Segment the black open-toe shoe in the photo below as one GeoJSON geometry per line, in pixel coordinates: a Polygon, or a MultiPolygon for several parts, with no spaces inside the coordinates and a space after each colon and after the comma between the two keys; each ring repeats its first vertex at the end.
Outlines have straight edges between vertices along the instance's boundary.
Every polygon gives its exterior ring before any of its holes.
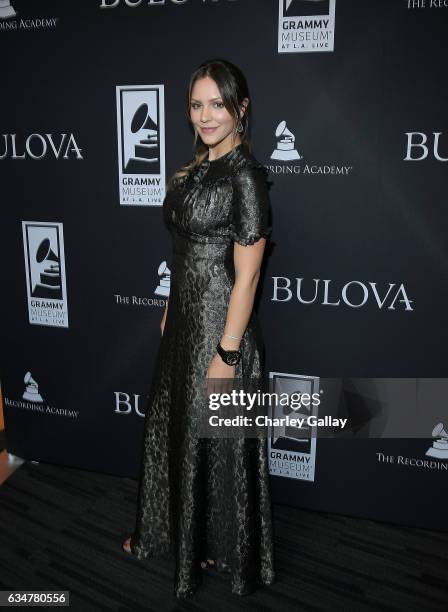
{"type": "Polygon", "coordinates": [[[122,544],[122,550],[128,553],[132,553],[131,549],[130,548],[130,539],[132,538],[127,538],[122,544]]]}

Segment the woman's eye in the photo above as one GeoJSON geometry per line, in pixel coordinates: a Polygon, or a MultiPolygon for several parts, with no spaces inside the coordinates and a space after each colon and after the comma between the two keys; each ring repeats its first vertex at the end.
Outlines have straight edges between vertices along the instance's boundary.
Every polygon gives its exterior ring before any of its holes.
{"type": "MultiPolygon", "coordinates": [[[[191,103],[191,108],[195,109],[199,107],[201,105],[198,103],[191,103]]],[[[224,106],[223,102],[216,102],[215,105],[217,105],[218,108],[223,108],[224,106]]]]}

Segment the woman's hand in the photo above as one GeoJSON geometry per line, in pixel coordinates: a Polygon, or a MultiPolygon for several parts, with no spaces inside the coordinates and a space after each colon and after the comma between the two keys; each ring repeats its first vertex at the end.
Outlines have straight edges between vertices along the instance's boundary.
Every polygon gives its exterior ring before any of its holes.
{"type": "Polygon", "coordinates": [[[216,353],[212,359],[209,366],[207,371],[206,378],[234,378],[235,372],[235,365],[231,366],[225,363],[222,359],[220,355],[216,353]]]}
{"type": "Polygon", "coordinates": [[[235,373],[235,365],[230,366],[224,362],[219,354],[215,354],[211,361],[206,374],[206,386],[208,394],[215,393],[231,393],[233,386],[233,381],[235,373]]]}

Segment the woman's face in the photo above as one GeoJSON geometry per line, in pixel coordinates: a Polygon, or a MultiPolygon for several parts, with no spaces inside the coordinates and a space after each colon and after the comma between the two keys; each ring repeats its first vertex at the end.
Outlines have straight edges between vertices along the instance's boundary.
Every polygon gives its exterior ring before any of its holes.
{"type": "Polygon", "coordinates": [[[214,146],[226,139],[231,137],[230,135],[234,129],[234,120],[225,107],[217,85],[215,81],[209,77],[206,77],[196,80],[191,95],[190,118],[203,142],[208,146],[214,146]]]}

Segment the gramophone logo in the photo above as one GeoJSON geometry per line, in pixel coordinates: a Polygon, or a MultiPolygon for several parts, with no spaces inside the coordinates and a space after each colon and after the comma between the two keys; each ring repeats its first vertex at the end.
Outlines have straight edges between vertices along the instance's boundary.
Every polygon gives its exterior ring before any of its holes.
{"type": "Polygon", "coordinates": [[[165,142],[164,85],[149,85],[145,86],[116,86],[119,175],[120,204],[129,205],[162,205],[165,195],[165,142]]]}
{"type": "Polygon", "coordinates": [[[425,452],[426,456],[434,457],[436,458],[448,460],[448,432],[444,428],[443,423],[438,423],[434,428],[432,432],[432,437],[436,438],[433,442],[432,446],[425,452]]]}
{"type": "MultiPolygon", "coordinates": [[[[301,427],[285,426],[269,428],[268,443],[269,468],[272,475],[279,476],[301,480],[314,481],[316,450],[316,427],[311,427],[305,424],[301,427]]],[[[269,392],[285,397],[290,396],[294,393],[309,393],[311,398],[313,393],[319,392],[320,378],[316,377],[276,372],[269,372],[269,392]]],[[[318,407],[311,402],[308,406],[302,405],[298,408],[293,408],[289,405],[276,405],[268,406],[268,413],[270,418],[279,418],[290,415],[296,418],[306,418],[312,415],[317,417],[318,407]]]]}
{"type": "Polygon", "coordinates": [[[279,0],[278,49],[278,53],[307,52],[334,51],[335,6],[336,0],[279,0]]]}
{"type": "Polygon", "coordinates": [[[52,223],[23,221],[22,225],[29,317],[29,323],[39,325],[61,327],[68,327],[68,319],[64,247],[62,223],[52,223]]]}
{"type": "Polygon", "coordinates": [[[25,389],[22,398],[28,401],[39,403],[43,403],[43,399],[39,392],[37,382],[32,378],[31,372],[27,372],[24,377],[25,389]]]}
{"type": "Polygon", "coordinates": [[[272,154],[271,155],[271,159],[285,161],[301,159],[304,156],[301,156],[295,147],[295,136],[286,126],[286,121],[282,120],[278,125],[275,131],[275,135],[277,140],[277,145],[272,154]]]}
{"type": "Polygon", "coordinates": [[[155,295],[158,295],[166,297],[170,295],[170,288],[171,272],[167,265],[167,261],[162,261],[158,269],[159,281],[158,285],[154,291],[155,295]]]}
{"type": "Polygon", "coordinates": [[[0,19],[6,19],[11,18],[16,16],[16,13],[14,9],[9,0],[0,0],[0,19]]]}

